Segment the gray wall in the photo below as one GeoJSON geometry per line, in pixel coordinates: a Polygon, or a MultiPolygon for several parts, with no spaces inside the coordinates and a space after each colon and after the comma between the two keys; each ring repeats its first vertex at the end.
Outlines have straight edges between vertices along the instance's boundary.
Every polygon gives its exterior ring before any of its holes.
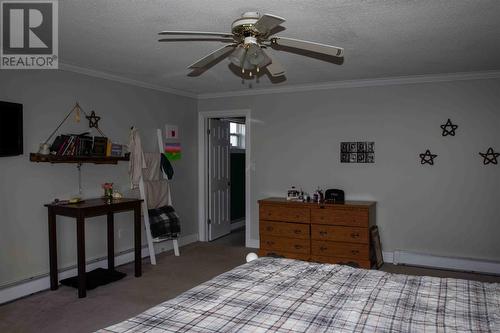
{"type": "MultiPolygon", "coordinates": [[[[179,125],[183,152],[183,159],[174,163],[175,174],[172,186],[174,204],[182,219],[182,231],[184,235],[197,234],[197,205],[192,203],[197,192],[196,171],[197,120],[196,100],[63,71],[3,71],[0,75],[0,100],[24,103],[24,156],[0,158],[0,285],[20,280],[48,272],[48,244],[46,210],[42,205],[56,198],[67,198],[78,193],[76,165],[36,163],[29,162],[29,152],[34,152],[78,100],[86,111],[94,110],[101,117],[100,126],[106,135],[123,143],[128,143],[129,126],[133,125],[140,129],[144,145],[149,151],[157,151],[156,128],[162,128],[167,123],[179,125]]],[[[106,181],[114,182],[117,188],[125,192],[128,188],[128,163],[122,162],[118,165],[86,165],[82,167],[84,195],[88,197],[101,196],[100,184],[106,181]]],[[[75,224],[67,218],[58,218],[59,267],[66,267],[76,263],[76,245],[75,224]]],[[[87,259],[106,256],[106,237],[105,218],[90,218],[86,224],[87,259]]],[[[116,252],[133,248],[132,213],[121,213],[116,215],[116,252]],[[122,229],[122,237],[118,239],[118,229],[122,229]]],[[[71,117],[61,132],[82,132],[88,129],[84,116],[79,126],[71,117]]]]}
{"type": "Polygon", "coordinates": [[[500,260],[500,203],[500,166],[483,166],[479,151],[484,151],[491,146],[500,152],[500,80],[483,80],[381,87],[359,88],[199,100],[198,107],[199,112],[248,108],[252,110],[252,132],[251,155],[256,167],[252,177],[252,239],[258,239],[258,217],[257,200],[269,196],[284,196],[287,188],[293,184],[312,192],[316,187],[345,189],[348,199],[376,200],[378,204],[378,219],[384,251],[402,250],[439,255],[500,260]],[[340,141],[375,141],[376,164],[340,164],[339,159],[340,141]],[[442,137],[440,126],[449,118],[459,126],[456,137],[442,137]],[[435,166],[422,166],[418,155],[428,148],[438,155],[435,166]]]}

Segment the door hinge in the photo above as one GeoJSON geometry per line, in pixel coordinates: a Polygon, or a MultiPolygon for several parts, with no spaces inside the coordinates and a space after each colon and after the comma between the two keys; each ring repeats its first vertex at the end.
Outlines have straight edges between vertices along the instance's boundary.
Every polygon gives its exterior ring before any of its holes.
{"type": "Polygon", "coordinates": [[[211,132],[210,129],[207,129],[207,135],[210,135],[211,132]]]}
{"type": "Polygon", "coordinates": [[[210,225],[211,223],[211,219],[207,219],[207,224],[210,225]]]}

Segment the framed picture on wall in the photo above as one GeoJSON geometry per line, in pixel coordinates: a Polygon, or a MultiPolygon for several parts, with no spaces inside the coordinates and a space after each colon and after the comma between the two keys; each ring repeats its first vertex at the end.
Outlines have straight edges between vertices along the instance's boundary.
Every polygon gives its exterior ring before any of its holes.
{"type": "Polygon", "coordinates": [[[371,249],[373,260],[375,263],[377,269],[381,267],[384,263],[383,258],[379,233],[378,227],[373,225],[370,229],[370,236],[372,249],[371,249]]]}
{"type": "Polygon", "coordinates": [[[375,142],[341,142],[340,147],[340,163],[375,163],[375,155],[374,148],[375,142]]]}

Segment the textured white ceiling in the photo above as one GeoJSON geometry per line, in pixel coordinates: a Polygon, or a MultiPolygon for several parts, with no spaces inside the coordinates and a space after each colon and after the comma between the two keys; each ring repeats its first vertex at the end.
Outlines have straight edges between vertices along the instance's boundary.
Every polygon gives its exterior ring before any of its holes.
{"type": "Polygon", "coordinates": [[[267,0],[250,1],[234,0],[203,1],[127,0],[60,0],[60,58],[63,63],[104,72],[163,87],[181,90],[197,94],[248,89],[250,83],[254,88],[382,77],[492,70],[500,70],[500,0],[323,0],[319,1],[267,0]],[[216,42],[193,42],[159,43],[157,33],[162,30],[192,30],[229,32],[232,21],[243,12],[256,10],[281,16],[287,20],[283,25],[287,29],[277,35],[336,45],[345,48],[345,59],[341,65],[281,51],[269,50],[270,54],[282,63],[286,70],[286,81],[272,84],[267,76],[245,83],[230,70],[228,59],[223,60],[198,77],[190,77],[187,66],[223,44],[216,42]]]}

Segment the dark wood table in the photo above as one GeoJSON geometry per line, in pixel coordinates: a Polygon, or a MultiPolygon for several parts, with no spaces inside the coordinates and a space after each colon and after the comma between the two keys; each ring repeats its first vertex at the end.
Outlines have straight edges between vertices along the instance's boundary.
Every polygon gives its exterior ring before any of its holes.
{"type": "Polygon", "coordinates": [[[85,246],[85,218],[107,215],[107,225],[108,269],[114,270],[114,213],[126,211],[134,211],[134,230],[135,264],[135,276],[139,278],[142,274],[141,259],[141,206],[142,200],[125,198],[108,200],[101,198],[95,199],[88,199],[83,202],[75,204],[59,204],[53,203],[45,205],[48,209],[49,248],[50,266],[50,286],[51,290],[58,290],[57,246],[56,217],[58,215],[76,218],[77,230],[77,256],[78,278],[78,294],[79,298],[86,297],[86,279],[85,275],[86,271],[85,246]]]}

